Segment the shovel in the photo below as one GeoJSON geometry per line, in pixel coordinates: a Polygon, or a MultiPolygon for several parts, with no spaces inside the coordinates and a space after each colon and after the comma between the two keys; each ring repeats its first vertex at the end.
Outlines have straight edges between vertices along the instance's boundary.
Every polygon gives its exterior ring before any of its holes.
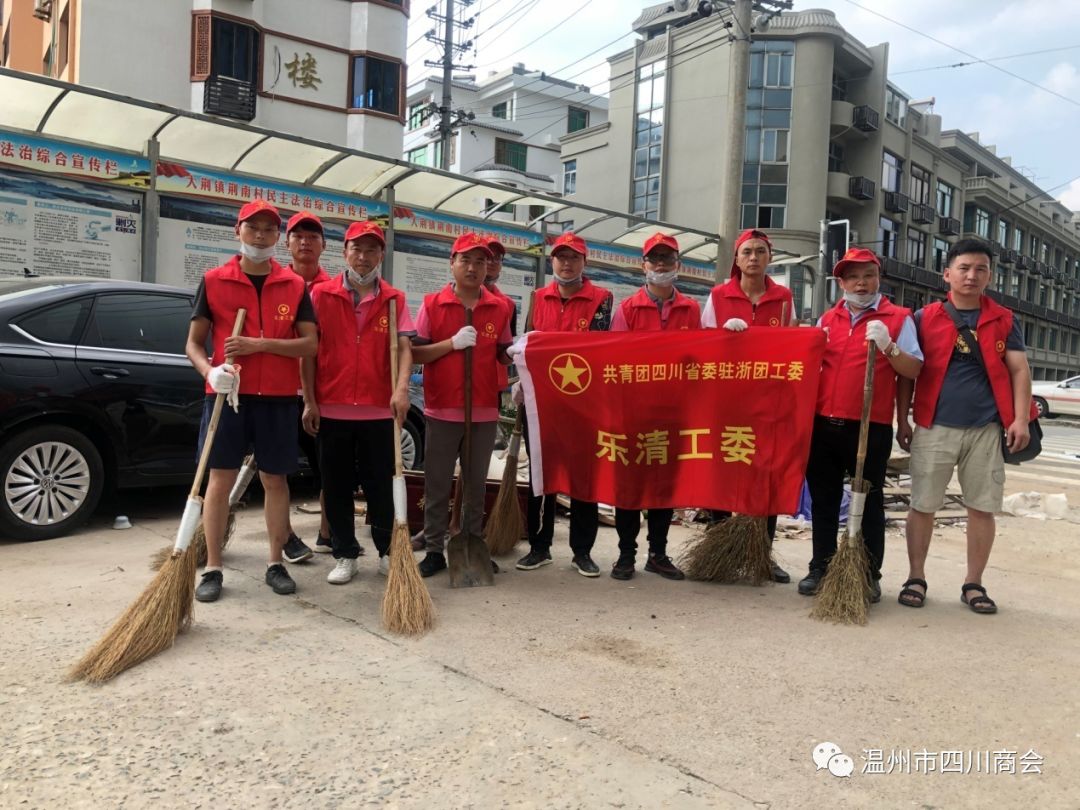
{"type": "MultiPolygon", "coordinates": [[[[470,492],[472,413],[472,371],[473,348],[464,348],[464,432],[461,457],[462,501],[461,523],[458,530],[447,543],[447,560],[451,588],[493,585],[494,581],[490,552],[483,538],[468,531],[470,525],[468,508],[470,492]]],[[[472,325],[472,310],[466,307],[466,325],[472,325]]]]}

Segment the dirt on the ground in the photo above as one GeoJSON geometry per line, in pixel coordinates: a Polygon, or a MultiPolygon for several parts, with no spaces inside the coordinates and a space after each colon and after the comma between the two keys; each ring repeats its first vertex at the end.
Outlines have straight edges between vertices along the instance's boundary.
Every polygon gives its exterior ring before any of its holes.
{"type": "MultiPolygon", "coordinates": [[[[64,683],[66,670],[149,581],[148,556],[174,536],[175,519],[136,518],[129,532],[93,527],[69,538],[34,544],[0,543],[4,583],[0,597],[0,807],[312,807],[595,807],[1080,808],[1078,524],[1003,517],[985,583],[1001,609],[996,616],[974,615],[959,599],[965,568],[963,526],[939,526],[930,552],[928,603],[916,611],[895,601],[907,569],[902,530],[889,529],[883,595],[865,628],[822,624],[807,617],[812,602],[791,585],[733,586],[669,581],[641,570],[627,583],[606,576],[616,555],[614,529],[602,529],[594,555],[604,575],[592,581],[570,569],[565,523],[558,526],[552,567],[517,572],[508,558],[494,588],[451,590],[444,573],[428,581],[439,613],[437,629],[418,641],[390,636],[379,625],[382,585],[370,545],[356,580],[342,587],[326,584],[327,555],[290,568],[299,585],[295,597],[275,596],[262,581],[266,555],[260,511],[247,509],[227,554],[223,599],[196,608],[196,625],[172,649],[101,687],[64,683]],[[812,752],[830,742],[853,760],[847,779],[815,765],[812,752]]],[[[797,581],[811,556],[808,532],[779,538],[776,553],[797,581]]],[[[293,520],[300,534],[313,539],[318,517],[296,513],[293,520]]],[[[673,552],[693,529],[672,528],[673,552]]]]}

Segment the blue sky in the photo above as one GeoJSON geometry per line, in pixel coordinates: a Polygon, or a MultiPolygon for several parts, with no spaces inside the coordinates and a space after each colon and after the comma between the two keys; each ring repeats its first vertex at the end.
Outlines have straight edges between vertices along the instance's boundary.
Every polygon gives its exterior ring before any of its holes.
{"type": "MultiPolygon", "coordinates": [[[[1053,194],[1075,210],[1080,210],[1080,151],[1074,143],[1080,128],[1080,16],[1076,0],[802,0],[795,0],[795,9],[824,8],[834,11],[841,24],[864,44],[890,43],[890,79],[914,99],[936,98],[934,111],[943,117],[943,127],[978,133],[983,144],[995,144],[1000,156],[1008,156],[1044,189],[1060,186],[1053,194]],[[961,67],[941,67],[974,60],[972,56],[991,62],[961,67]]],[[[477,16],[471,34],[478,35],[476,51],[461,58],[478,65],[477,75],[508,67],[516,62],[591,86],[595,92],[606,92],[608,69],[603,57],[629,46],[632,41],[630,25],[646,4],[637,0],[589,0],[583,5],[555,0],[476,0],[468,12],[477,16]],[[572,66],[565,66],[621,36],[620,40],[572,66]]],[[[428,72],[421,60],[437,58],[437,51],[421,42],[409,51],[412,79],[428,72]]],[[[423,13],[422,3],[416,1],[409,31],[410,43],[434,25],[423,13]]]]}

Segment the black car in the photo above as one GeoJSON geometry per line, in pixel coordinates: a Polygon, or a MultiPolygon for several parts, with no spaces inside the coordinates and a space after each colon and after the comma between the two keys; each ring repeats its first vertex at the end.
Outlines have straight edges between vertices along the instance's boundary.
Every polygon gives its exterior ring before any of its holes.
{"type": "MultiPolygon", "coordinates": [[[[203,382],[183,354],[193,302],[192,290],[145,283],[73,278],[0,278],[0,478],[4,489],[0,504],[0,538],[41,539],[62,536],[89,519],[106,490],[190,484],[195,468],[195,451],[204,394],[203,382]]],[[[415,401],[403,432],[403,455],[407,467],[418,467],[422,460],[423,416],[415,401]]]]}

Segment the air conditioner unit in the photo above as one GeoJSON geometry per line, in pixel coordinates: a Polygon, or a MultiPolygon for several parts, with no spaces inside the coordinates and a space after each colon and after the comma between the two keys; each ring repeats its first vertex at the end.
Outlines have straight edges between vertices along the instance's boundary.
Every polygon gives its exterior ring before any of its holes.
{"type": "Polygon", "coordinates": [[[33,15],[37,18],[47,22],[51,20],[53,0],[35,0],[34,5],[33,15]]]}
{"type": "Polygon", "coordinates": [[[542,141],[543,145],[549,146],[553,146],[558,144],[558,137],[550,133],[548,133],[543,136],[542,141]]]}

